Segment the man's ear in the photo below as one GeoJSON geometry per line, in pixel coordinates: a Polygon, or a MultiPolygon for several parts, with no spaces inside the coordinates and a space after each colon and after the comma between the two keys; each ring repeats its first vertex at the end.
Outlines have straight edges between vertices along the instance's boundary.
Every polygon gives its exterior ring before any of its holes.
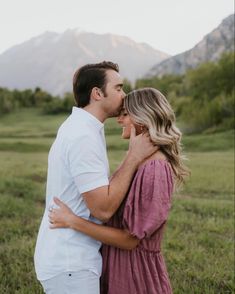
{"type": "Polygon", "coordinates": [[[101,89],[97,88],[99,87],[95,87],[93,88],[92,89],[91,94],[91,98],[96,101],[99,101],[104,97],[102,92],[101,89]]]}

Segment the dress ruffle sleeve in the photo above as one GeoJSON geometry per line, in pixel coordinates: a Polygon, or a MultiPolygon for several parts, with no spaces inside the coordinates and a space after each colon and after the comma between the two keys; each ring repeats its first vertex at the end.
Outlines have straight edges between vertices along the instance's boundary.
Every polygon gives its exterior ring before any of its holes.
{"type": "Polygon", "coordinates": [[[166,222],[171,205],[171,196],[173,188],[173,184],[172,173],[170,165],[167,161],[161,160],[151,160],[138,169],[129,192],[123,215],[123,227],[129,231],[131,235],[135,236],[139,239],[148,238],[166,222]]]}

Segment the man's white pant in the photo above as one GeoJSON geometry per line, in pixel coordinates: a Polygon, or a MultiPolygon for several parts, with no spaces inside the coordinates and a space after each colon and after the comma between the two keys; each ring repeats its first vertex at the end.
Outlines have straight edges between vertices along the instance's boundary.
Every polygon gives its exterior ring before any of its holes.
{"type": "Polygon", "coordinates": [[[99,281],[99,276],[92,272],[93,271],[84,270],[83,271],[75,272],[66,272],[56,276],[48,280],[42,281],[40,281],[43,287],[46,294],[99,294],[100,292],[99,281]]]}

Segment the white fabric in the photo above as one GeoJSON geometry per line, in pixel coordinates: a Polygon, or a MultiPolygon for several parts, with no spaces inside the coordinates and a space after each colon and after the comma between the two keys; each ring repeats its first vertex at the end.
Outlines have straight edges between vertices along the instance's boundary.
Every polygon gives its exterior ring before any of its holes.
{"type": "Polygon", "coordinates": [[[71,272],[63,273],[51,279],[44,281],[41,282],[41,283],[46,294],[98,294],[100,293],[99,286],[99,277],[94,273],[90,271],[82,271],[78,272],[71,272]]]}
{"type": "Polygon", "coordinates": [[[104,186],[109,184],[108,176],[109,170],[104,133],[104,125],[91,114],[80,108],[74,107],[72,113],[61,126],[58,131],[57,136],[49,152],[47,181],[46,198],[46,205],[37,240],[34,259],[36,273],[39,280],[46,280],[68,271],[90,270],[100,276],[101,270],[102,261],[99,251],[101,243],[79,232],[69,229],[49,229],[48,209],[53,204],[53,197],[57,196],[63,201],[72,209],[74,213],[86,219],[99,223],[99,221],[91,216],[89,210],[86,206],[81,194],[99,187],[104,186]]]}

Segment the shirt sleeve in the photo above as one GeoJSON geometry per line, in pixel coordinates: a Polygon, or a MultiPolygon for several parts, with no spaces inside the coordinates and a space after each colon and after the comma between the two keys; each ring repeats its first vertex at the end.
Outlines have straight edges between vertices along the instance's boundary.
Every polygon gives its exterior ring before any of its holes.
{"type": "Polygon", "coordinates": [[[123,227],[128,230],[131,234],[139,239],[148,238],[166,222],[171,205],[172,183],[171,171],[169,166],[165,163],[158,161],[152,161],[151,163],[146,165],[139,170],[137,172],[130,189],[124,210],[123,217],[123,227]]]}
{"type": "Polygon", "coordinates": [[[73,178],[80,193],[90,191],[99,187],[109,185],[107,160],[105,146],[96,138],[89,135],[78,138],[71,143],[69,147],[67,152],[67,156],[69,167],[70,173],[73,178]]]}

